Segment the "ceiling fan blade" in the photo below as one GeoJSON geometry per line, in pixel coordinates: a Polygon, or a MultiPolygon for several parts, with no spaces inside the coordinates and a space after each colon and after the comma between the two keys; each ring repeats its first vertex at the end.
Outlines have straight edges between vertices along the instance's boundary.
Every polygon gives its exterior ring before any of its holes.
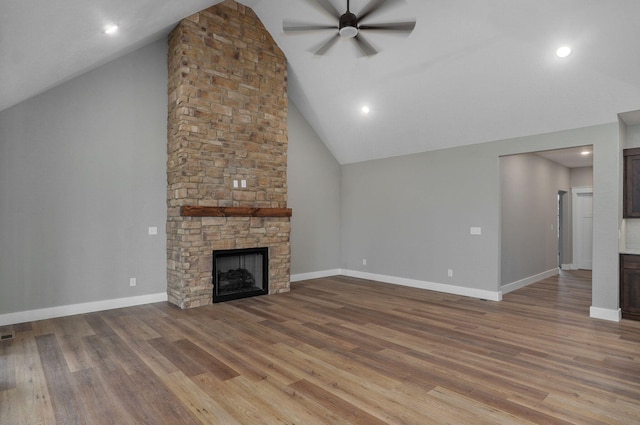
{"type": "Polygon", "coordinates": [[[361,34],[359,34],[354,37],[353,38],[360,49],[366,56],[372,56],[378,53],[378,51],[368,42],[363,38],[361,34]]]}
{"type": "Polygon", "coordinates": [[[357,14],[359,22],[360,21],[364,20],[368,17],[389,7],[398,5],[402,3],[407,3],[403,0],[371,0],[357,14]]]}
{"type": "Polygon", "coordinates": [[[336,34],[325,42],[321,47],[316,50],[315,49],[314,55],[320,56],[325,54],[337,41],[340,37],[339,33],[336,33],[336,34]]]}
{"type": "Polygon", "coordinates": [[[360,25],[359,28],[361,30],[389,30],[401,32],[411,32],[415,27],[417,21],[410,21],[406,22],[397,22],[385,23],[366,25],[360,25]]]}
{"type": "Polygon", "coordinates": [[[283,31],[287,32],[304,31],[313,31],[330,29],[337,30],[338,26],[334,25],[316,24],[303,23],[290,21],[283,21],[283,31]]]}
{"type": "Polygon", "coordinates": [[[308,2],[312,2],[317,4],[331,16],[340,19],[338,18],[342,15],[341,14],[333,5],[329,0],[308,0],[308,2]]]}

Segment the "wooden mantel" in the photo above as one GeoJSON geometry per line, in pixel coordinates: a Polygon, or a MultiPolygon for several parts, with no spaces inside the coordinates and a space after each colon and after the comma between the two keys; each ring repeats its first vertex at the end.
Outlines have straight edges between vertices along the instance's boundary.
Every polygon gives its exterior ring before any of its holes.
{"type": "Polygon", "coordinates": [[[219,207],[197,206],[182,206],[180,210],[181,216],[190,217],[292,217],[292,209],[288,208],[261,208],[239,207],[219,207]]]}

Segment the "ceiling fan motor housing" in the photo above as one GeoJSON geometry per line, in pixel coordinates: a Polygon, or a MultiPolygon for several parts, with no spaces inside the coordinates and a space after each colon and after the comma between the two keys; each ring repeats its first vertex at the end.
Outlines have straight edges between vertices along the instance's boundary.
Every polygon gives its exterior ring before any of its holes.
{"type": "Polygon", "coordinates": [[[341,37],[347,38],[351,38],[355,37],[358,33],[358,20],[355,14],[349,11],[348,11],[340,17],[339,24],[339,32],[341,37]]]}

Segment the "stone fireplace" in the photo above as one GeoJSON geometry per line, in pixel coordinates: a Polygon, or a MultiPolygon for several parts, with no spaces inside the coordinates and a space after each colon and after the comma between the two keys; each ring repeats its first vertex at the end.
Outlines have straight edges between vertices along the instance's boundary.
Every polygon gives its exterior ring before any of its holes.
{"type": "Polygon", "coordinates": [[[169,36],[168,128],[167,199],[168,207],[167,230],[167,272],[169,301],[181,308],[191,308],[212,303],[213,251],[268,247],[268,294],[288,292],[290,276],[290,222],[291,210],[287,208],[286,168],[287,164],[287,59],[252,10],[231,0],[227,0],[182,20],[169,36]]]}

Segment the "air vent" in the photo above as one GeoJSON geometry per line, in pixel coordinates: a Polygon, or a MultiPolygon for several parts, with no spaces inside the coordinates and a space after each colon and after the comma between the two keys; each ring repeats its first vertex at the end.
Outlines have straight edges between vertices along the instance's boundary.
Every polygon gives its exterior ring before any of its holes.
{"type": "Polygon", "coordinates": [[[2,341],[12,339],[15,337],[15,331],[0,331],[0,341],[2,341]]]}

